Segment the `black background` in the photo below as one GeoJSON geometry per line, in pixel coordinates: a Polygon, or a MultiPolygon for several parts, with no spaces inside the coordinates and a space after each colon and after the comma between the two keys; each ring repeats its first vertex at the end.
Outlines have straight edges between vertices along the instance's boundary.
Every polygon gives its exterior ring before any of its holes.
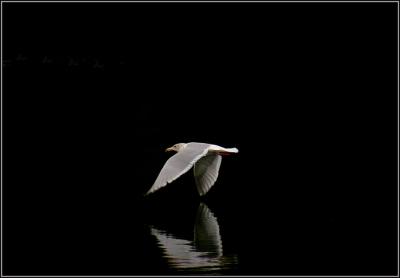
{"type": "Polygon", "coordinates": [[[146,200],[141,196],[148,190],[168,156],[162,150],[178,142],[206,142],[240,149],[240,154],[223,159],[219,181],[204,199],[218,216],[225,230],[225,242],[239,255],[240,267],[235,274],[288,275],[320,274],[325,275],[396,275],[397,237],[397,37],[397,7],[394,3],[71,3],[3,3],[3,268],[4,274],[124,275],[169,273],[147,231],[139,223],[146,221],[148,214],[176,214],[176,221],[184,221],[196,210],[198,199],[189,174],[146,200]]]}

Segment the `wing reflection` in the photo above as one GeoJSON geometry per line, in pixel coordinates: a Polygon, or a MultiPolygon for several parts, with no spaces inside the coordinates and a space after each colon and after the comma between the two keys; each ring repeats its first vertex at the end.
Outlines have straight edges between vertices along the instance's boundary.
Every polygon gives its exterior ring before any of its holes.
{"type": "Polygon", "coordinates": [[[157,238],[159,246],[162,250],[164,255],[171,267],[178,269],[193,269],[206,271],[211,270],[231,269],[237,263],[236,256],[224,256],[222,243],[219,226],[217,219],[210,210],[204,203],[200,203],[197,211],[194,228],[194,239],[190,240],[179,238],[173,234],[167,232],[167,231],[151,227],[151,234],[157,238]]]}
{"type": "Polygon", "coordinates": [[[223,251],[222,247],[222,243],[218,223],[216,218],[209,209],[204,203],[200,203],[197,213],[196,218],[194,230],[194,243],[197,250],[201,252],[205,252],[211,256],[218,257],[222,256],[223,251]]]}

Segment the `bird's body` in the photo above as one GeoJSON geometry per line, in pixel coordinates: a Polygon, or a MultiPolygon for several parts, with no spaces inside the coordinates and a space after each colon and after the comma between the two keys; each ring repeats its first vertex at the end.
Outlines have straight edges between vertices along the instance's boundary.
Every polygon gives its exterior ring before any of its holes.
{"type": "Polygon", "coordinates": [[[238,148],[225,148],[217,145],[193,142],[191,143],[179,143],[165,150],[178,152],[173,156],[169,158],[160,172],[155,182],[146,195],[151,193],[167,185],[188,171],[194,166],[194,175],[198,191],[201,196],[207,193],[212,186],[213,186],[217,179],[222,158],[221,155],[228,155],[234,153],[238,153],[238,148]]]}

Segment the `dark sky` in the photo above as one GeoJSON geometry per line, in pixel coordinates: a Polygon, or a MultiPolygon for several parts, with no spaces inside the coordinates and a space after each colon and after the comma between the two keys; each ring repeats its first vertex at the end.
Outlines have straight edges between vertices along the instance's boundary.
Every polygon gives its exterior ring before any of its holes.
{"type": "MultiPolygon", "coordinates": [[[[267,209],[278,211],[274,223],[291,227],[280,220],[296,211],[290,218],[298,224],[302,221],[300,215],[310,215],[305,221],[311,225],[319,217],[340,222],[335,226],[323,226],[333,235],[342,235],[333,242],[344,248],[352,241],[343,233],[350,225],[352,237],[359,239],[337,264],[336,273],[367,274],[393,274],[396,180],[396,111],[397,107],[396,76],[396,3],[74,3],[3,3],[3,102],[4,184],[6,225],[5,236],[18,235],[36,215],[38,223],[46,224],[51,215],[43,214],[50,206],[56,215],[88,215],[93,207],[115,212],[146,191],[166,158],[163,150],[174,143],[196,141],[240,148],[240,156],[226,164],[234,175],[226,180],[233,184],[226,205],[241,211],[235,204],[239,199],[253,216],[243,221],[249,225],[263,218],[267,209]],[[102,200],[108,198],[109,206],[105,208],[102,200]],[[366,241],[372,242],[368,248],[362,244],[366,241]],[[381,254],[378,259],[370,254],[381,254]]],[[[38,272],[45,271],[27,255],[21,258],[16,255],[27,251],[17,236],[6,242],[12,255],[5,270],[18,272],[16,257],[38,272]]],[[[335,272],[334,252],[329,255],[314,242],[311,248],[328,256],[329,264],[321,258],[315,273],[335,272]]],[[[222,186],[209,197],[215,201],[226,195],[222,186]]],[[[53,273],[63,267],[53,261],[53,273]]],[[[283,264],[275,258],[277,273],[283,264]]],[[[27,239],[27,246],[37,246],[27,239]]],[[[83,216],[77,222],[85,223],[83,216]]]]}

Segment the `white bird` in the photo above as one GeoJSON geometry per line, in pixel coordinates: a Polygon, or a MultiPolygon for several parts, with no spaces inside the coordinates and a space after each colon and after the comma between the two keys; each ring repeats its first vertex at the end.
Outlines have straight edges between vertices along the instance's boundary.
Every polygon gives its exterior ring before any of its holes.
{"type": "Polygon", "coordinates": [[[161,170],[155,182],[148,192],[145,195],[152,193],[172,182],[188,171],[194,166],[194,174],[196,186],[200,196],[204,196],[215,183],[217,179],[222,158],[221,155],[227,155],[238,152],[238,148],[224,148],[217,145],[202,143],[190,142],[192,143],[180,143],[176,144],[171,147],[166,149],[166,151],[176,151],[177,153],[168,159],[164,166],[161,170]]]}

